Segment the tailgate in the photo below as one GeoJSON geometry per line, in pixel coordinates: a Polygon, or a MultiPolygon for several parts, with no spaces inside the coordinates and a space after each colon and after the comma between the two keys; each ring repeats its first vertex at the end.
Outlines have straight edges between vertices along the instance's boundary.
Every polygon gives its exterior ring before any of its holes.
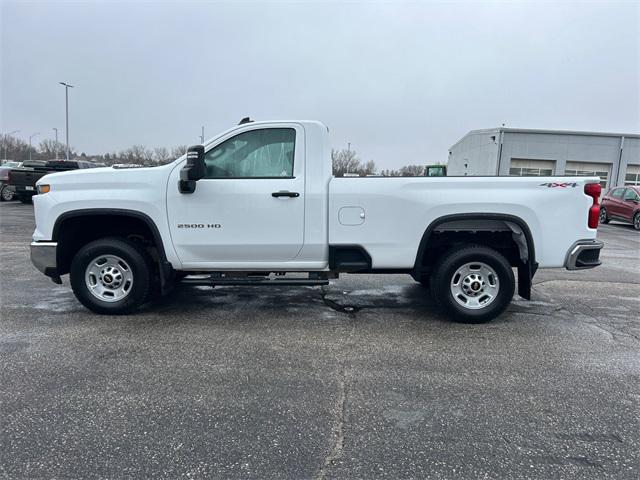
{"type": "Polygon", "coordinates": [[[20,187],[34,187],[36,182],[42,177],[48,173],[50,173],[45,170],[25,169],[12,169],[10,173],[9,180],[9,184],[13,186],[20,187]]]}

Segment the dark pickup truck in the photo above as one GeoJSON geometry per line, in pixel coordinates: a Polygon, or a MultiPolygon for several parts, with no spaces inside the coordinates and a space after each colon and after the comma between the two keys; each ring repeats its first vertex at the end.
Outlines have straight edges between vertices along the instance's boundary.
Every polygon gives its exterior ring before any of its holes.
{"type": "Polygon", "coordinates": [[[68,161],[60,160],[52,160],[46,161],[40,160],[24,161],[22,166],[11,170],[8,176],[8,184],[14,188],[16,197],[23,203],[29,203],[34,195],[37,194],[35,185],[38,180],[47,174],[64,171],[100,167],[104,165],[82,160],[72,160],[68,161]]]}

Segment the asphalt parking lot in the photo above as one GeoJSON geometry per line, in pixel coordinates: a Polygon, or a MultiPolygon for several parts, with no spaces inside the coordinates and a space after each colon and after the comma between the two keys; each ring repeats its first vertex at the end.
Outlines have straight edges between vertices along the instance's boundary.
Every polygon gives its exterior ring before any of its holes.
{"type": "Polygon", "coordinates": [[[31,205],[0,203],[0,475],[7,478],[97,477],[220,478],[639,478],[640,467],[640,234],[628,226],[612,224],[601,227],[600,238],[605,241],[604,266],[587,272],[541,271],[536,277],[533,302],[515,301],[504,316],[488,324],[472,326],[452,323],[438,312],[421,286],[404,276],[346,276],[326,288],[185,288],[134,316],[112,317],[91,314],[77,303],[67,283],[57,287],[30,265],[28,246],[34,223],[31,205]]]}

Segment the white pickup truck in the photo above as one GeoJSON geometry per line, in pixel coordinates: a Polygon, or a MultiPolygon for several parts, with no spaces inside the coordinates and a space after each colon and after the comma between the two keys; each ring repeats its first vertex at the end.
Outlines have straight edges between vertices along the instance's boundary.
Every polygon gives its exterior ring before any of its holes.
{"type": "Polygon", "coordinates": [[[153,297],[153,293],[167,294],[177,282],[213,285],[324,285],[341,273],[408,274],[431,290],[435,299],[455,320],[474,323],[490,320],[504,311],[514,295],[516,268],[519,295],[529,300],[532,280],[537,268],[587,269],[599,265],[600,241],[596,240],[600,187],[596,177],[393,177],[333,178],[328,129],[317,121],[247,121],[200,145],[190,147],[186,155],[167,165],[150,168],[126,169],[102,168],[50,174],[39,180],[34,200],[36,223],[30,255],[35,266],[58,284],[67,272],[75,295],[82,304],[96,313],[119,314],[131,312],[153,297]]]}

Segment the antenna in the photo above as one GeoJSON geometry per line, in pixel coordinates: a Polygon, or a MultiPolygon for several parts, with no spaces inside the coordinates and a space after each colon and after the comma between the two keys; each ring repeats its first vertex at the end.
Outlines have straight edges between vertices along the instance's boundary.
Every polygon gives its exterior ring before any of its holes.
{"type": "Polygon", "coordinates": [[[249,117],[246,117],[242,118],[238,125],[242,125],[247,123],[251,123],[254,121],[249,117]]]}

